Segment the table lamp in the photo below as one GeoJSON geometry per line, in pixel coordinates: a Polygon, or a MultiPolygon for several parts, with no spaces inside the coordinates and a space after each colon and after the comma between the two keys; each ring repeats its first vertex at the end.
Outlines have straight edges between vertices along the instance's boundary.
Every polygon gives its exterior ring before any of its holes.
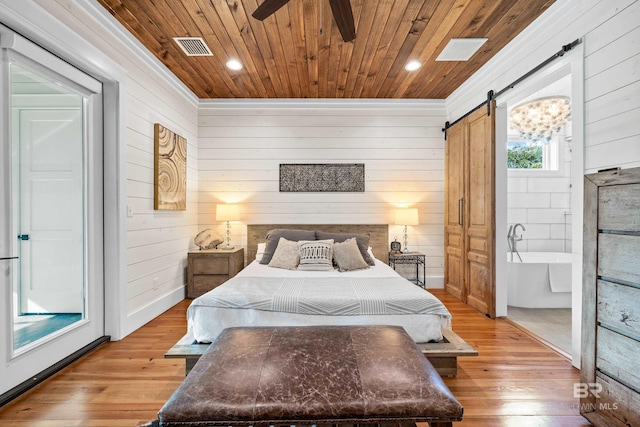
{"type": "Polygon", "coordinates": [[[395,224],[404,226],[404,246],[402,250],[403,253],[409,253],[407,242],[407,225],[419,225],[418,214],[418,208],[404,208],[395,210],[395,224]]]}
{"type": "Polygon", "coordinates": [[[230,243],[230,221],[234,221],[239,220],[239,212],[238,205],[232,204],[218,204],[216,207],[216,221],[226,221],[227,226],[226,231],[226,246],[222,247],[228,250],[233,248],[230,243]]]}

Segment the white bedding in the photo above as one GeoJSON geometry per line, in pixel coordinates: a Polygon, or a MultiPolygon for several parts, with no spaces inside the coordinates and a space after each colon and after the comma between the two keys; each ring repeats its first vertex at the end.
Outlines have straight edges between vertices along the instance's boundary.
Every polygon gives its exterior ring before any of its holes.
{"type": "Polygon", "coordinates": [[[386,264],[376,259],[376,265],[368,269],[341,273],[337,271],[300,271],[272,268],[254,261],[235,277],[193,301],[187,312],[189,333],[197,342],[212,342],[225,328],[237,326],[280,326],[380,324],[402,326],[416,342],[425,342],[442,339],[441,326],[449,327],[451,315],[435,297],[402,278],[386,264]]]}

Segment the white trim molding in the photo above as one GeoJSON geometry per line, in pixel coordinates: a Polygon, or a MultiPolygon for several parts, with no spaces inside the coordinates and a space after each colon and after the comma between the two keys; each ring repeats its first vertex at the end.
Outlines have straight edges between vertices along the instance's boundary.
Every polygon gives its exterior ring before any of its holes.
{"type": "Polygon", "coordinates": [[[227,98],[222,99],[200,99],[199,108],[208,109],[226,109],[273,108],[324,108],[328,109],[345,108],[372,109],[423,109],[433,108],[444,109],[445,105],[445,100],[428,99],[327,99],[321,98],[285,99],[265,99],[245,98],[241,99],[227,98]]]}
{"type": "Polygon", "coordinates": [[[73,3],[85,11],[94,21],[93,25],[99,25],[106,32],[114,36],[130,50],[131,54],[141,59],[170,86],[177,91],[196,107],[198,103],[198,97],[180,80],[159,60],[140,42],[127,30],[103,7],[96,2],[85,0],[72,0],[73,3]]]}

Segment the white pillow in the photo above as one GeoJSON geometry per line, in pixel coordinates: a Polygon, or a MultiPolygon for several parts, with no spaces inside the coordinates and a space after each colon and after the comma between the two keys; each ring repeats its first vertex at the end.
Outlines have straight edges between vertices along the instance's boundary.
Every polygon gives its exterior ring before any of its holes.
{"type": "Polygon", "coordinates": [[[327,240],[303,241],[298,241],[300,260],[297,270],[310,271],[326,271],[333,270],[333,264],[332,260],[333,256],[333,239],[327,240]]]}
{"type": "Polygon", "coordinates": [[[266,246],[266,242],[262,242],[264,243],[258,243],[257,246],[256,258],[254,259],[259,262],[262,258],[265,251],[266,246]]]}
{"type": "Polygon", "coordinates": [[[267,266],[272,267],[293,270],[297,268],[300,260],[298,242],[290,241],[282,237],[280,237],[278,244],[270,262],[267,266]]]}

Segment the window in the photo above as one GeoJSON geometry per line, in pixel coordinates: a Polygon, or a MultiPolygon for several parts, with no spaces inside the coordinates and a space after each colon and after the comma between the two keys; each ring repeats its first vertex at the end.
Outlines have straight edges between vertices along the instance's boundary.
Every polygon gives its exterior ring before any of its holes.
{"type": "Polygon", "coordinates": [[[507,143],[507,165],[509,169],[542,169],[543,165],[543,151],[542,146],[534,145],[530,145],[524,142],[510,142],[507,143]]]}
{"type": "Polygon", "coordinates": [[[559,136],[555,133],[551,138],[548,144],[532,144],[519,137],[514,137],[510,136],[507,145],[507,166],[509,170],[534,171],[558,171],[560,153],[559,152],[559,136]]]}

